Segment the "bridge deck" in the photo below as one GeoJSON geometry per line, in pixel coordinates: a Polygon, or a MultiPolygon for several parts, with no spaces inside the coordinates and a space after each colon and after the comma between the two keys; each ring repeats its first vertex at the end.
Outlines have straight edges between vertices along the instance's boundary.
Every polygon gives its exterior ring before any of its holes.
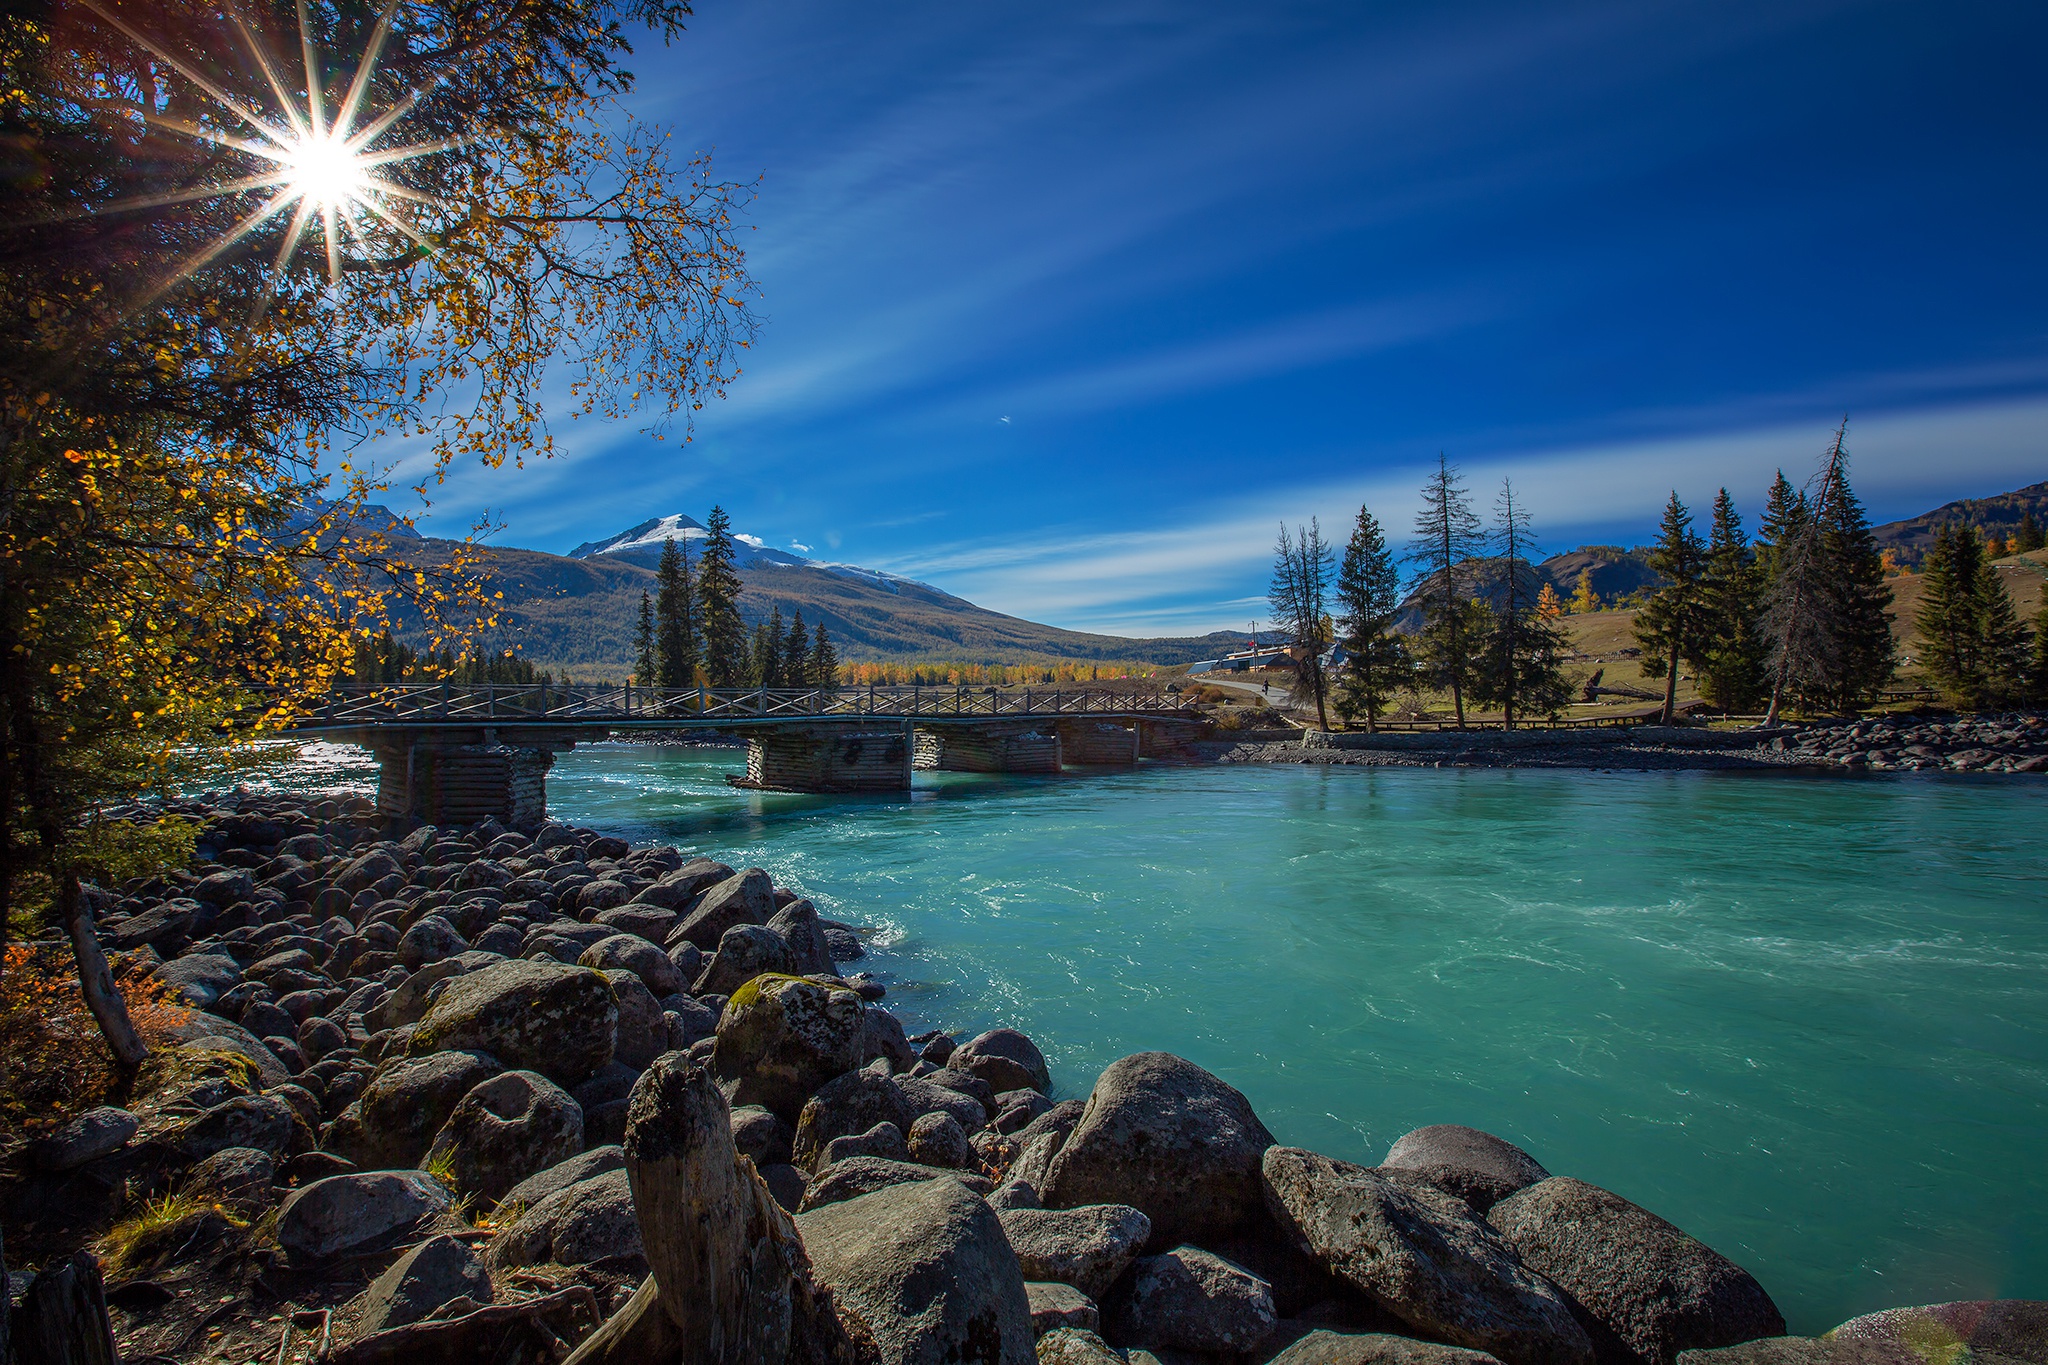
{"type": "Polygon", "coordinates": [[[886,687],[824,689],[600,688],[539,684],[424,685],[338,688],[302,711],[286,728],[296,733],[393,728],[489,727],[516,731],[523,727],[613,729],[726,728],[810,722],[910,721],[931,723],[1076,718],[1193,717],[1196,707],[1169,690],[886,687]]]}

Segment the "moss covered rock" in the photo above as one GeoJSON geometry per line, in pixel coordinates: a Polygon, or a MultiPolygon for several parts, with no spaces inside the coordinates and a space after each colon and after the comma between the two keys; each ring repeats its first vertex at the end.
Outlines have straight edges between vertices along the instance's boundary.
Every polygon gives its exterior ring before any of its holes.
{"type": "Polygon", "coordinates": [[[452,980],[409,1037],[408,1054],[418,1056],[446,1050],[477,1050],[489,1053],[508,1068],[536,1071],[563,1087],[581,1083],[612,1060],[619,1010],[611,984],[602,972],[543,959],[507,961],[452,980]]]}
{"type": "Polygon", "coordinates": [[[793,1124],[800,1116],[806,1100],[824,1084],[860,1065],[865,1010],[859,996],[848,988],[828,986],[802,977],[769,974],[757,977],[741,986],[727,1003],[717,1030],[712,1066],[731,1105],[760,1104],[793,1124]]]}

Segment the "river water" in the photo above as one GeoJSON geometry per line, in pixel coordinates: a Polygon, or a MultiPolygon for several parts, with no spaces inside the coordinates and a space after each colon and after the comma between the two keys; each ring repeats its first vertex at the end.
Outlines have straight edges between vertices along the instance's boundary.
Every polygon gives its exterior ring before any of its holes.
{"type": "Polygon", "coordinates": [[[1371,1165],[1409,1128],[1465,1122],[1519,1142],[1551,1170],[1606,1186],[1669,1219],[1754,1272],[1802,1333],[1881,1307],[1968,1297],[2048,1297],[2048,789],[2039,779],[1831,778],[1771,774],[1146,766],[1134,772],[1035,778],[923,774],[907,799],[735,793],[721,776],[742,766],[739,752],[606,743],[563,754],[548,781],[556,818],[767,868],[828,915],[874,929],[869,959],[911,1031],[1016,1026],[1041,1043],[1062,1096],[1084,1097],[1100,1067],[1124,1053],[1163,1048],[1199,1062],[1245,1092],[1278,1140],[1371,1165]]]}

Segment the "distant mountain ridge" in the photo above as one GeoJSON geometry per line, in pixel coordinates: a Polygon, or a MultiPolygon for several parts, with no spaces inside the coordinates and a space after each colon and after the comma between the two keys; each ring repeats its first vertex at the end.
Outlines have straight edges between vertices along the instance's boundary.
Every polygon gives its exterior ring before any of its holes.
{"type": "Polygon", "coordinates": [[[1873,529],[1880,547],[1892,549],[1901,564],[1916,565],[1933,543],[1936,531],[1945,524],[1958,523],[2006,538],[2016,534],[2029,511],[2038,525],[2048,526],[2048,480],[2012,491],[1984,498],[1954,500],[1919,516],[1884,524],[1873,529]]]}

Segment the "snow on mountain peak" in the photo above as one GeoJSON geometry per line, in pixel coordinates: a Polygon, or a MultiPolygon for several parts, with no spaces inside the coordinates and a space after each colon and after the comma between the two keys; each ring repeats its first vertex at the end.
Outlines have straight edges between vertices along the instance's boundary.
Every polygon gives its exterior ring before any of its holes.
{"type": "MultiPolygon", "coordinates": [[[[645,567],[656,567],[666,539],[671,538],[701,554],[701,543],[709,534],[701,523],[686,515],[679,514],[648,520],[606,539],[582,544],[567,553],[570,559],[584,559],[599,555],[614,555],[645,567]]],[[[767,546],[762,537],[746,533],[733,535],[736,568],[799,567],[813,569],[840,577],[862,581],[893,593],[906,586],[941,592],[916,580],[855,565],[820,561],[767,546]]],[[[808,550],[809,546],[797,545],[797,549],[808,550]]]]}

